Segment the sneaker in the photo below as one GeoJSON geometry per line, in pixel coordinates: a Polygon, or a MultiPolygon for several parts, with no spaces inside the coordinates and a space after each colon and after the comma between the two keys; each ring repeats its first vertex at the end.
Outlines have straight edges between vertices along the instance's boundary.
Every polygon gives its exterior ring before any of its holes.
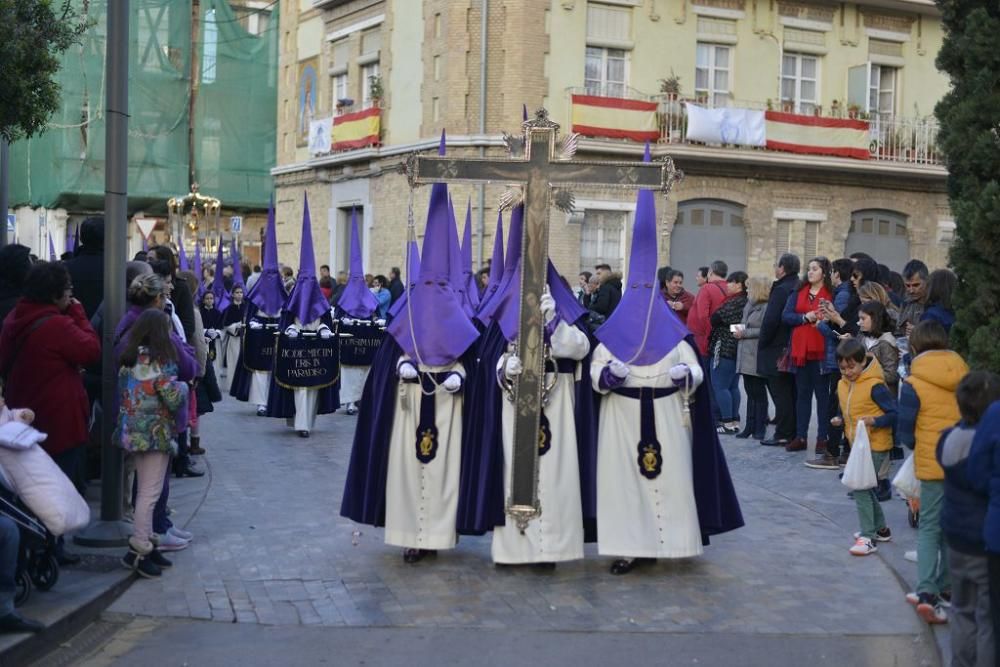
{"type": "Polygon", "coordinates": [[[866,556],[877,552],[879,550],[872,541],[863,537],[858,537],[855,542],[855,543],[849,550],[850,553],[855,556],[866,556]]]}
{"type": "Polygon", "coordinates": [[[181,529],[175,526],[171,526],[167,532],[175,536],[176,537],[189,542],[193,539],[193,533],[181,529]]]}
{"type": "Polygon", "coordinates": [[[258,406],[256,411],[256,415],[259,417],[265,417],[266,415],[267,409],[266,411],[266,406],[258,406]]]}
{"type": "Polygon", "coordinates": [[[837,458],[827,454],[823,454],[805,462],[804,466],[814,469],[837,470],[839,469],[837,458]]]}
{"type": "Polygon", "coordinates": [[[721,424],[717,426],[717,433],[725,435],[734,435],[739,432],[739,426],[732,426],[725,424],[721,424]]]}
{"type": "MultiPolygon", "coordinates": [[[[891,531],[888,527],[884,527],[876,532],[875,536],[874,541],[879,542],[890,542],[892,539],[891,531]]],[[[861,537],[861,532],[857,532],[853,535],[855,539],[861,537]]]]}
{"type": "Polygon", "coordinates": [[[939,598],[933,594],[925,593],[921,593],[919,601],[916,607],[917,614],[928,624],[944,624],[948,622],[948,617],[947,613],[942,606],[939,598]]]}
{"type": "Polygon", "coordinates": [[[915,592],[908,592],[905,596],[905,600],[914,607],[919,604],[920,600],[919,594],[915,592]]]}
{"type": "Polygon", "coordinates": [[[949,610],[952,606],[952,593],[949,589],[949,591],[941,591],[938,597],[940,605],[949,610]]]}
{"type": "Polygon", "coordinates": [[[917,556],[917,552],[914,550],[910,551],[906,551],[904,554],[904,560],[911,562],[916,563],[918,559],[917,556]]]}
{"type": "Polygon", "coordinates": [[[189,541],[184,540],[169,532],[169,529],[168,532],[160,537],[159,543],[158,547],[160,551],[166,552],[183,550],[189,546],[189,541]]]}

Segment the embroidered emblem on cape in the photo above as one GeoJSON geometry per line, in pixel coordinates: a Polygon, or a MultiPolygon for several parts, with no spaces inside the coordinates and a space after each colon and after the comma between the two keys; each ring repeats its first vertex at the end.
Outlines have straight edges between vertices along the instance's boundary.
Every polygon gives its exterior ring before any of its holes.
{"type": "Polygon", "coordinates": [[[418,428],[416,442],[416,455],[418,460],[422,463],[426,464],[430,462],[435,458],[438,447],[437,428],[433,426],[418,428]]]}
{"type": "Polygon", "coordinates": [[[551,433],[549,421],[543,410],[540,415],[540,421],[538,441],[539,451],[539,457],[545,454],[551,449],[551,433]]]}
{"type": "Polygon", "coordinates": [[[662,463],[661,446],[657,441],[650,442],[640,442],[638,446],[638,455],[637,460],[641,474],[648,479],[652,480],[659,476],[662,470],[662,463]]]}

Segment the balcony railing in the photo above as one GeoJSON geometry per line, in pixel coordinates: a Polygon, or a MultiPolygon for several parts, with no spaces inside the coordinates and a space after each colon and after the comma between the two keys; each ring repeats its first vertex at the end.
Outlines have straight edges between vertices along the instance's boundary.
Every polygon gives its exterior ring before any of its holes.
{"type": "MultiPolygon", "coordinates": [[[[843,119],[857,119],[868,123],[868,147],[870,160],[919,165],[942,165],[944,161],[937,145],[938,124],[935,118],[911,118],[894,115],[856,113],[838,105],[828,109],[817,108],[812,116],[843,119]]],[[[715,146],[748,151],[782,152],[766,148],[731,144],[709,144],[688,139],[687,132],[688,123],[687,104],[694,104],[706,108],[713,108],[712,100],[701,97],[693,98],[667,94],[647,96],[637,92],[629,92],[629,99],[657,103],[656,120],[658,128],[658,143],[707,146],[715,146]]],[[[726,107],[763,111],[781,111],[792,112],[792,108],[783,108],[779,105],[772,109],[769,102],[730,100],[726,107]]],[[[573,88],[568,91],[567,100],[571,99],[572,94],[582,95],[591,94],[584,88],[573,88]]],[[[572,104],[568,116],[572,117],[572,104]]]]}

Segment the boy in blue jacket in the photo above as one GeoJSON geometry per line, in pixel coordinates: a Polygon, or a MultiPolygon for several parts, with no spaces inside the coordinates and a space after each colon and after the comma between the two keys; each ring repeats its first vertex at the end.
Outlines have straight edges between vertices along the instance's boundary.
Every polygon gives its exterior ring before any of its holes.
{"type": "Polygon", "coordinates": [[[1000,397],[1000,376],[983,370],[969,373],[957,386],[956,397],[962,422],[944,433],[936,449],[936,457],[944,472],[944,499],[941,517],[941,527],[947,543],[952,582],[951,640],[953,667],[971,667],[994,664],[997,638],[995,604],[999,582],[995,577],[999,570],[990,564],[1000,558],[1000,500],[1000,480],[997,476],[1000,451],[996,444],[1000,435],[1000,403],[995,403],[1000,397]],[[993,540],[990,535],[991,519],[993,524],[993,540]]]}

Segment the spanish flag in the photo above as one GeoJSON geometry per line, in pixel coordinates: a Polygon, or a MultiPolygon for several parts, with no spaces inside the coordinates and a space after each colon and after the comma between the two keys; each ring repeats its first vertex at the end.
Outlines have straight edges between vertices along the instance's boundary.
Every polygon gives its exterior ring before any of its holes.
{"type": "Polygon", "coordinates": [[[370,146],[378,146],[380,138],[380,108],[374,107],[364,110],[335,117],[332,130],[332,151],[355,149],[370,146]]]}
{"type": "Polygon", "coordinates": [[[597,137],[622,138],[640,142],[658,140],[660,135],[657,123],[657,103],[635,100],[585,95],[572,95],[572,130],[585,136],[597,137]]]}
{"type": "Polygon", "coordinates": [[[766,145],[767,149],[808,154],[827,155],[860,159],[869,159],[869,122],[861,120],[819,117],[772,111],[766,111],[765,115],[766,127],[766,145]]]}

